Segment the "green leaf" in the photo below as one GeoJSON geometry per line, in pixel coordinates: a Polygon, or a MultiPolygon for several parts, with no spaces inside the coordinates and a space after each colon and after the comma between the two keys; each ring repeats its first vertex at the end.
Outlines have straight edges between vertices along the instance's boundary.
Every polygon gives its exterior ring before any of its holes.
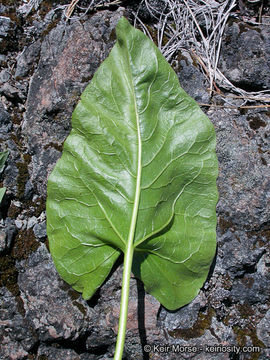
{"type": "MultiPolygon", "coordinates": [[[[9,154],[9,152],[7,149],[6,151],[0,152],[0,175],[3,171],[5,166],[5,163],[9,154]]],[[[6,191],[6,188],[4,187],[2,188],[0,188],[0,205],[1,203],[6,191]]]]}
{"type": "Polygon", "coordinates": [[[143,281],[147,291],[152,294],[168,309],[175,309],[188,303],[195,297],[206,279],[216,248],[216,219],[215,208],[217,200],[216,178],[218,169],[215,151],[215,132],[212,124],[193,99],[188,96],[180,86],[176,75],[152,41],[122,18],[117,25],[117,41],[107,59],[102,63],[82,95],[72,117],[72,130],[64,145],[64,151],[48,180],[47,217],[47,228],[51,252],[58,271],[62,277],[86,298],[90,298],[98,287],[103,283],[121,252],[126,252],[128,240],[131,236],[134,250],[133,273],[143,281]]]}
{"type": "Polygon", "coordinates": [[[0,205],[1,203],[6,191],[6,187],[2,187],[4,188],[0,188],[0,205]]]}
{"type": "Polygon", "coordinates": [[[0,174],[2,173],[4,169],[5,163],[9,154],[9,152],[7,149],[6,151],[0,152],[0,174]]]}

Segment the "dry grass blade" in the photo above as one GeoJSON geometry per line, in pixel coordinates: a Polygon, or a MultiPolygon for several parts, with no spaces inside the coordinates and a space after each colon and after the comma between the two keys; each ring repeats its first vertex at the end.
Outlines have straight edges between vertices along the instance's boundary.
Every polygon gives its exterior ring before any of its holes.
{"type": "Polygon", "coordinates": [[[19,11],[24,17],[28,16],[30,12],[31,12],[33,8],[36,10],[37,10],[40,4],[43,0],[29,0],[28,3],[25,4],[19,7],[19,11]]]}
{"type": "Polygon", "coordinates": [[[224,105],[211,104],[205,103],[199,103],[198,102],[199,106],[206,107],[222,108],[237,109],[248,109],[265,108],[270,108],[270,105],[265,105],[267,104],[261,105],[239,105],[241,106],[230,105],[232,106],[224,105]]]}
{"type": "Polygon", "coordinates": [[[72,0],[72,1],[67,8],[65,12],[65,15],[67,19],[71,19],[70,18],[74,10],[76,5],[79,1],[80,0],[72,0]]]}
{"type": "MultiPolygon", "coordinates": [[[[223,0],[225,1],[205,0],[164,0],[164,11],[161,12],[149,3],[149,0],[142,0],[140,4],[145,6],[150,14],[158,21],[155,27],[157,34],[157,43],[159,48],[168,61],[171,62],[178,51],[184,49],[190,52],[200,65],[209,83],[209,90],[212,94],[216,91],[220,93],[218,87],[231,91],[240,96],[243,100],[243,107],[247,101],[258,101],[269,102],[269,96],[270,90],[258,92],[248,92],[233,85],[224,75],[218,67],[219,60],[223,36],[226,24],[237,3],[237,0],[223,0]]],[[[139,23],[146,33],[150,33],[139,18],[137,13],[134,20],[139,23]]]]}
{"type": "Polygon", "coordinates": [[[79,0],[72,0],[72,1],[68,6],[65,12],[66,19],[69,20],[71,17],[76,7],[79,9],[84,11],[84,13],[78,17],[80,19],[84,17],[89,11],[98,8],[105,7],[109,7],[113,5],[119,5],[121,2],[121,0],[105,1],[107,0],[93,0],[89,1],[89,5],[86,7],[82,7],[78,5],[79,0]]]}

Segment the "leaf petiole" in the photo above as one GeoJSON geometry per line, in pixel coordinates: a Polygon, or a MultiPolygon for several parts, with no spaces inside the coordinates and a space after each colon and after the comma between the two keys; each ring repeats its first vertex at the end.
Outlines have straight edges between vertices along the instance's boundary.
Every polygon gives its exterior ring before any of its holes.
{"type": "Polygon", "coordinates": [[[120,307],[119,325],[114,360],[121,360],[122,358],[124,348],[126,328],[128,311],[129,289],[130,283],[130,279],[132,263],[134,250],[133,244],[130,240],[127,247],[127,250],[124,257],[124,262],[122,282],[121,302],[120,307]]]}

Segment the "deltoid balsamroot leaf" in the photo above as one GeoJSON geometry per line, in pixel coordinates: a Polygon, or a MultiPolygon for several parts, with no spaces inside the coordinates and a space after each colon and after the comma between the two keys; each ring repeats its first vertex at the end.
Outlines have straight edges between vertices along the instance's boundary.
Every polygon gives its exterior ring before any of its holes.
{"type": "Polygon", "coordinates": [[[5,163],[9,154],[9,152],[7,149],[6,151],[0,152],[0,175],[3,171],[5,166],[5,163]]]}
{"type": "Polygon", "coordinates": [[[5,194],[6,190],[6,188],[4,187],[2,188],[0,188],[0,205],[1,203],[1,202],[5,194]]]}
{"type": "MultiPolygon", "coordinates": [[[[3,171],[5,166],[5,163],[9,154],[9,152],[7,149],[6,151],[0,152],[0,175],[3,171]]],[[[4,187],[2,188],[0,188],[0,205],[1,203],[1,202],[5,194],[6,188],[4,187]]]]}
{"type": "Polygon", "coordinates": [[[175,309],[188,303],[195,297],[206,278],[215,252],[216,244],[215,240],[217,191],[216,187],[217,163],[215,152],[215,133],[212,125],[193,99],[188,96],[180,86],[177,76],[150,39],[141,32],[132,27],[125,18],[121,18],[116,28],[117,40],[107,59],[102,63],[82,95],[72,117],[72,131],[65,142],[63,154],[50,176],[48,184],[47,218],[50,249],[57,269],[62,277],[86,298],[90,298],[107,276],[120,253],[125,252],[131,221],[135,197],[140,196],[134,240],[135,251],[133,262],[133,273],[144,282],[146,291],[154,295],[167,309],[175,309]]]}

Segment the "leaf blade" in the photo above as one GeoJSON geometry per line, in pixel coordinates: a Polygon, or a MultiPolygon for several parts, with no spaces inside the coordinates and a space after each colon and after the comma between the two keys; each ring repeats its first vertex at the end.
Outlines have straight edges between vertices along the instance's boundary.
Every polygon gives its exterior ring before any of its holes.
{"type": "Polygon", "coordinates": [[[3,171],[5,166],[5,163],[9,154],[9,152],[10,151],[6,150],[2,152],[0,152],[0,175],[3,171]]]}
{"type": "Polygon", "coordinates": [[[135,254],[133,271],[145,284],[147,290],[158,298],[165,307],[172,308],[182,306],[187,299],[191,300],[204,282],[215,251],[215,234],[216,218],[214,213],[217,199],[216,181],[217,173],[217,161],[215,153],[215,135],[213,126],[194,101],[181,89],[177,76],[152,42],[143,33],[133,28],[123,17],[116,27],[117,41],[108,58],[103,62],[84,92],[73,114],[71,133],[65,142],[63,155],[49,179],[47,204],[48,220],[48,231],[52,255],[62,277],[76,288],[84,292],[84,296],[90,297],[97,286],[103,282],[121,251],[125,253],[128,240],[135,233],[134,240],[135,254]],[[84,274],[82,268],[89,269],[97,257],[102,265],[102,257],[110,259],[100,270],[88,271],[89,277],[84,274]],[[193,225],[200,226],[206,237],[202,238],[191,231],[193,225]],[[184,289],[189,280],[194,284],[193,289],[184,289]],[[201,203],[199,209],[193,203],[194,196],[201,203]],[[163,291],[175,300],[166,299],[163,291]],[[67,249],[63,258],[61,251],[62,247],[67,249]],[[171,282],[165,280],[171,277],[178,279],[171,282]],[[204,251],[197,249],[201,241],[204,251]],[[86,286],[87,281],[95,286],[86,286]],[[73,274],[69,273],[71,266],[73,274]],[[205,220],[199,221],[200,216],[205,220]],[[162,245],[166,239],[166,246],[162,245]]]}

